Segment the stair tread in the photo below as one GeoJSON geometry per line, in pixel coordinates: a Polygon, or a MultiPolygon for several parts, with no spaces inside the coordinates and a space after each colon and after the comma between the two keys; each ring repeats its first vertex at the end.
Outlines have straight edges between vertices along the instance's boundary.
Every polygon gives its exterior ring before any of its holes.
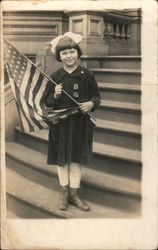
{"type": "MultiPolygon", "coordinates": [[[[105,144],[96,142],[93,142],[93,153],[95,153],[104,156],[108,156],[121,159],[128,160],[136,162],[141,162],[141,156],[140,151],[126,148],[116,146],[112,145],[105,144]]],[[[48,137],[48,130],[46,129],[42,129],[44,130],[40,130],[33,132],[29,133],[25,133],[30,135],[31,136],[35,136],[33,137],[39,138],[46,141],[48,137]]]]}
{"type": "MultiPolygon", "coordinates": [[[[139,180],[134,180],[126,177],[116,176],[96,170],[90,169],[92,168],[87,168],[83,166],[83,182],[90,184],[90,185],[99,187],[105,189],[112,190],[123,193],[136,195],[140,195],[140,184],[139,180]]],[[[43,170],[54,175],[57,175],[56,168],[57,167],[50,167],[50,166],[46,164],[46,155],[37,151],[20,144],[12,142],[8,142],[6,145],[6,152],[11,156],[27,164],[30,163],[30,164],[34,166],[34,168],[43,170]],[[29,156],[29,163],[28,161],[28,154],[29,156]]],[[[96,148],[100,151],[100,147],[96,148]]]]}
{"type": "MultiPolygon", "coordinates": [[[[100,119],[97,118],[97,120],[96,124],[97,128],[108,129],[122,132],[138,134],[141,134],[141,126],[136,124],[124,123],[123,122],[111,121],[100,119]]],[[[37,136],[39,136],[44,139],[48,138],[48,135],[45,134],[48,134],[48,130],[39,130],[33,133],[31,133],[37,136]]],[[[16,127],[16,129],[20,131],[20,127],[16,127]]]]}
{"type": "Polygon", "coordinates": [[[125,102],[118,101],[102,100],[101,102],[101,106],[109,107],[114,108],[118,108],[130,110],[140,111],[141,110],[141,106],[140,104],[125,102]]]}
{"type": "Polygon", "coordinates": [[[103,59],[101,58],[105,59],[104,58],[108,59],[109,57],[109,59],[114,58],[114,59],[118,58],[119,60],[119,58],[123,59],[127,58],[128,59],[141,59],[141,56],[139,55],[108,55],[104,56],[100,55],[83,55],[82,54],[81,59],[84,58],[92,58],[96,59],[100,58],[103,59]]]}
{"type": "Polygon", "coordinates": [[[130,73],[137,74],[141,74],[141,70],[139,69],[126,69],[122,68],[124,69],[112,68],[90,68],[91,71],[98,72],[105,72],[120,73],[130,73]]]}
{"type": "Polygon", "coordinates": [[[102,155],[113,156],[111,157],[122,159],[134,161],[139,162],[141,162],[141,156],[140,151],[126,148],[119,147],[117,146],[104,144],[95,142],[93,146],[94,150],[94,152],[102,155]]]}
{"type": "MultiPolygon", "coordinates": [[[[96,142],[93,142],[93,153],[104,156],[108,156],[121,159],[128,160],[136,162],[141,162],[141,156],[140,151],[136,150],[130,149],[125,148],[112,145],[105,144],[96,142]]],[[[25,133],[27,134],[34,137],[39,138],[45,141],[48,140],[48,130],[46,129],[42,129],[44,130],[40,130],[33,132],[29,133],[25,133]]]]}
{"type": "Polygon", "coordinates": [[[111,89],[122,90],[137,91],[141,91],[141,85],[139,84],[128,84],[114,83],[110,83],[98,82],[98,85],[100,89],[111,89]]]}
{"type": "Polygon", "coordinates": [[[7,193],[8,193],[24,201],[37,208],[41,209],[46,212],[53,215],[64,218],[84,218],[107,217],[116,217],[129,216],[129,213],[121,212],[119,209],[106,207],[101,205],[96,204],[92,202],[88,202],[91,207],[91,210],[87,212],[80,211],[80,210],[71,205],[69,205],[68,210],[64,211],[59,210],[58,208],[59,192],[54,190],[50,190],[50,189],[32,181],[27,179],[8,168],[7,169],[7,193]]]}
{"type": "Polygon", "coordinates": [[[141,126],[139,125],[127,123],[119,122],[115,121],[111,121],[99,119],[97,119],[97,127],[107,129],[114,130],[122,132],[126,132],[140,134],[141,132],[141,126]]]}

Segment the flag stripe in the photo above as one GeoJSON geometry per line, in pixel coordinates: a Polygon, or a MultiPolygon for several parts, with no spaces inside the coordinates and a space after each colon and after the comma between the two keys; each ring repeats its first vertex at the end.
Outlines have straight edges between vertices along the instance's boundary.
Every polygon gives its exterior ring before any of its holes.
{"type": "MultiPolygon", "coordinates": [[[[30,128],[30,131],[33,131],[33,127],[37,128],[36,127],[31,118],[29,114],[27,102],[26,104],[26,101],[22,95],[17,95],[17,99],[19,107],[21,110],[24,116],[27,121],[30,128]]],[[[16,91],[18,94],[19,89],[17,87],[16,91]]]]}
{"type": "Polygon", "coordinates": [[[36,108],[36,110],[38,110],[40,115],[42,115],[41,109],[38,109],[39,105],[38,107],[38,102],[36,100],[37,92],[38,94],[41,85],[41,81],[42,83],[44,78],[40,73],[38,80],[37,79],[37,83],[33,90],[33,96],[34,104],[36,108]]]}
{"type": "Polygon", "coordinates": [[[36,84],[40,76],[40,74],[39,70],[36,69],[36,71],[32,80],[32,96],[31,96],[33,104],[33,107],[36,112],[38,112],[38,110],[35,103],[36,91],[36,85],[38,84],[36,84]]]}
{"type": "Polygon", "coordinates": [[[21,120],[22,122],[23,130],[26,131],[30,131],[30,129],[31,129],[27,120],[25,117],[25,116],[22,111],[19,107],[18,105],[17,105],[20,115],[21,120]]]}
{"type": "Polygon", "coordinates": [[[41,107],[42,107],[40,104],[41,97],[41,93],[43,93],[47,82],[47,80],[48,79],[44,78],[43,79],[41,82],[40,86],[37,87],[39,87],[35,97],[35,100],[34,101],[37,108],[42,116],[43,116],[43,111],[41,107]]]}
{"type": "Polygon", "coordinates": [[[27,85],[29,77],[31,65],[28,61],[25,74],[20,88],[20,91],[23,96],[25,96],[25,92],[27,85]]]}
{"type": "Polygon", "coordinates": [[[30,72],[27,84],[25,91],[25,95],[24,96],[27,101],[29,99],[29,95],[31,87],[32,79],[34,75],[35,71],[35,67],[32,65],[31,64],[30,72]]]}
{"type": "MultiPolygon", "coordinates": [[[[30,122],[29,118],[27,117],[27,113],[25,109],[25,106],[24,106],[22,101],[20,95],[18,94],[19,90],[16,85],[12,84],[13,85],[15,86],[15,90],[17,102],[18,105],[20,110],[21,110],[22,113],[25,118],[26,122],[27,121],[29,128],[30,132],[31,130],[32,132],[33,126],[30,122]]],[[[25,123],[24,126],[25,128],[25,123]]],[[[14,80],[13,81],[14,83],[14,80]]]]}
{"type": "Polygon", "coordinates": [[[16,91],[14,81],[11,77],[9,77],[9,81],[11,85],[13,93],[15,97],[15,99],[18,109],[20,113],[20,117],[22,124],[24,130],[26,126],[27,126],[26,130],[30,130],[31,129],[31,125],[30,127],[28,120],[27,122],[27,118],[25,118],[25,122],[24,123],[24,118],[22,118],[26,116],[21,114],[23,114],[23,110],[21,107],[21,109],[19,108],[20,100],[19,101],[17,97],[19,96],[16,95],[16,91]]]}
{"type": "Polygon", "coordinates": [[[33,77],[35,72],[35,67],[32,65],[31,65],[29,78],[28,81],[27,86],[25,91],[25,95],[24,97],[26,101],[27,99],[30,106],[31,106],[29,110],[30,118],[31,116],[32,120],[36,126],[40,129],[42,129],[42,126],[38,120],[39,119],[39,115],[38,117],[37,114],[35,118],[35,113],[31,107],[33,106],[31,95],[31,89],[32,85],[31,87],[33,77]]]}

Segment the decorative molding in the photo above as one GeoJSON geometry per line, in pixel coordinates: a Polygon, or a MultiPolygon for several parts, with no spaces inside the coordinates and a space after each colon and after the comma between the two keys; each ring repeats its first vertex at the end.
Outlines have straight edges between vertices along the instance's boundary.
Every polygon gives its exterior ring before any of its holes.
{"type": "Polygon", "coordinates": [[[58,33],[58,25],[43,25],[43,24],[36,26],[38,25],[26,25],[28,24],[23,25],[23,24],[16,25],[12,24],[14,25],[4,25],[3,31],[4,33],[4,35],[31,35],[36,36],[41,35],[39,36],[52,35],[57,35],[58,33]]]}
{"type": "Polygon", "coordinates": [[[72,20],[72,32],[80,34],[83,34],[83,19],[76,19],[72,20]]]}
{"type": "Polygon", "coordinates": [[[88,15],[93,15],[97,16],[95,15],[100,16],[104,16],[104,14],[108,11],[106,10],[101,11],[99,10],[94,11],[96,10],[83,10],[77,11],[79,10],[75,11],[73,10],[71,11],[65,11],[65,15],[66,14],[71,17],[72,16],[88,15]]]}
{"type": "Polygon", "coordinates": [[[24,34],[20,34],[16,36],[14,35],[8,35],[4,36],[11,42],[11,41],[18,42],[36,42],[40,43],[47,42],[51,40],[57,36],[55,35],[49,34],[45,34],[45,36],[42,36],[38,34],[39,35],[30,35],[32,34],[28,35],[26,34],[22,35],[24,34]]]}
{"type": "Polygon", "coordinates": [[[90,18],[90,35],[96,36],[100,36],[101,34],[100,20],[96,19],[94,19],[90,18]]]}
{"type": "Polygon", "coordinates": [[[12,11],[3,11],[3,15],[6,16],[17,16],[15,17],[21,16],[25,17],[30,16],[34,16],[32,17],[39,15],[37,16],[42,16],[42,17],[44,16],[48,18],[52,16],[53,13],[53,17],[67,17],[67,15],[65,15],[64,11],[51,10],[47,11],[43,10],[42,11],[38,10],[31,10],[25,11],[21,10],[23,11],[19,10],[14,10],[12,11]]]}

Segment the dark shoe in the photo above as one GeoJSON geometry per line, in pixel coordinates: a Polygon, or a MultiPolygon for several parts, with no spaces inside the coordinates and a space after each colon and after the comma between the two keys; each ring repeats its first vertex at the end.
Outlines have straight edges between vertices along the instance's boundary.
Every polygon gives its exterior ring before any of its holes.
{"type": "Polygon", "coordinates": [[[68,205],[68,186],[66,186],[62,187],[62,188],[59,204],[59,209],[62,210],[66,210],[68,205]]]}
{"type": "Polygon", "coordinates": [[[83,211],[87,211],[91,209],[90,208],[87,203],[83,201],[78,197],[77,193],[77,189],[71,188],[70,187],[69,199],[69,203],[76,206],[77,207],[81,210],[83,211]]]}

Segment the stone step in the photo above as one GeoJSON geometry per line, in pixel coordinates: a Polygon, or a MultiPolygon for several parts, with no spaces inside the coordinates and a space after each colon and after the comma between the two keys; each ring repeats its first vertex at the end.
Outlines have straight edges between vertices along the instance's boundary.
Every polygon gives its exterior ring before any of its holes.
{"type": "MultiPolygon", "coordinates": [[[[52,183],[56,180],[51,176],[42,174],[39,176],[40,172],[38,171],[33,173],[32,169],[28,169],[30,172],[28,177],[34,176],[34,181],[31,177],[30,179],[23,174],[22,175],[22,171],[19,173],[7,167],[7,194],[13,197],[37,210],[37,214],[41,210],[46,216],[54,218],[68,218],[66,219],[73,218],[121,218],[140,217],[140,202],[134,206],[131,209],[131,204],[123,204],[121,210],[119,199],[118,209],[117,207],[117,203],[116,199],[110,202],[110,198],[105,195],[107,205],[98,204],[90,201],[90,199],[88,202],[91,207],[91,211],[85,212],[81,211],[75,207],[69,204],[67,211],[61,211],[58,209],[59,193],[59,189],[54,189],[54,184],[52,183]],[[38,180],[40,176],[40,181],[38,180]]],[[[32,214],[29,209],[27,216],[27,218],[32,218],[32,214]]],[[[82,191],[81,194],[82,197],[82,191]]]]}
{"type": "Polygon", "coordinates": [[[133,83],[130,84],[126,83],[110,83],[102,82],[98,82],[98,85],[100,89],[110,89],[119,90],[123,92],[125,91],[141,93],[141,85],[133,83]]]}
{"type": "Polygon", "coordinates": [[[101,96],[103,100],[108,100],[125,102],[134,103],[140,103],[141,101],[141,86],[137,84],[129,84],[109,83],[105,83],[99,82],[98,85],[100,90],[101,96]]]}
{"type": "MultiPolygon", "coordinates": [[[[96,146],[94,142],[93,151],[93,157],[91,163],[90,161],[90,165],[92,169],[96,169],[103,172],[106,171],[106,172],[114,175],[123,176],[139,180],[141,179],[141,155],[140,151],[136,151],[137,154],[135,159],[128,159],[128,155],[126,156],[127,153],[123,153],[119,155],[121,148],[116,147],[112,149],[110,146],[111,150],[115,153],[113,155],[109,154],[109,149],[108,151],[109,146],[105,144],[102,144],[101,143],[100,149],[102,146],[104,150],[101,150],[102,154],[99,153],[97,149],[97,145],[100,145],[98,142],[96,146]]],[[[45,130],[37,131],[33,133],[22,133],[18,127],[17,127],[15,131],[15,135],[17,142],[32,148],[39,151],[40,152],[47,153],[48,141],[48,130],[45,130]]],[[[141,127],[130,124],[129,123],[127,127],[122,124],[118,123],[116,123],[114,127],[113,122],[108,122],[108,120],[106,124],[107,128],[113,127],[114,133],[117,128],[120,132],[122,131],[133,134],[140,134],[140,128],[141,127]],[[115,127],[117,126],[118,128],[115,127]]],[[[101,121],[98,126],[102,127],[101,121]]],[[[132,150],[133,151],[129,151],[129,154],[134,151],[132,150]]],[[[122,150],[123,152],[123,147],[122,150]]]]}
{"type": "Polygon", "coordinates": [[[107,108],[105,107],[110,108],[124,110],[128,112],[136,112],[140,114],[141,112],[141,108],[140,104],[130,103],[126,102],[112,101],[106,100],[102,100],[101,103],[101,108],[107,108]]]}
{"type": "MultiPolygon", "coordinates": [[[[95,142],[93,144],[93,151],[94,155],[98,155],[102,157],[105,156],[116,158],[128,161],[132,161],[138,163],[142,162],[141,161],[140,156],[140,151],[136,150],[128,149],[127,146],[124,148],[106,144],[95,142]]],[[[24,145],[33,148],[31,149],[39,150],[39,152],[47,153],[48,137],[48,130],[44,130],[38,131],[31,133],[27,133],[21,132],[19,128],[16,128],[16,141],[24,145]]]]}
{"type": "Polygon", "coordinates": [[[141,133],[141,126],[139,125],[131,124],[119,122],[108,121],[100,119],[97,119],[97,123],[96,130],[97,128],[100,129],[104,129],[111,130],[115,131],[129,134],[130,132],[132,135],[136,135],[139,136],[141,133]]]}
{"type": "Polygon", "coordinates": [[[97,126],[95,130],[94,137],[94,141],[97,142],[105,144],[123,147],[127,147],[131,149],[141,150],[141,141],[140,126],[136,125],[127,124],[116,122],[107,121],[98,119],[97,126]]]}
{"type": "Polygon", "coordinates": [[[136,150],[129,149],[127,148],[119,147],[111,145],[107,145],[102,143],[99,143],[95,142],[93,146],[94,150],[94,154],[111,157],[119,159],[123,159],[127,161],[132,161],[138,163],[142,162],[141,161],[141,156],[140,151],[136,150]]]}
{"type": "Polygon", "coordinates": [[[95,114],[96,118],[104,120],[113,121],[131,124],[140,124],[141,122],[141,108],[140,104],[117,101],[106,100],[102,100],[101,103],[100,108],[95,111],[95,114]]]}
{"type": "MultiPolygon", "coordinates": [[[[99,119],[97,119],[97,125],[95,129],[94,138],[94,142],[98,142],[109,145],[107,144],[123,147],[127,147],[128,144],[128,148],[133,149],[140,150],[141,148],[141,138],[140,127],[139,125],[131,124],[126,124],[119,122],[107,121],[99,119]]],[[[25,135],[21,135],[21,137],[18,136],[21,128],[17,128],[16,130],[17,140],[21,143],[23,143],[25,135]]],[[[48,137],[48,135],[47,134],[45,137],[46,141],[48,137]]],[[[48,146],[45,143],[44,141],[44,146],[48,146]]],[[[42,130],[39,134],[43,134],[42,130]]]]}
{"type": "MultiPolygon", "coordinates": [[[[86,185],[103,190],[110,190],[120,194],[120,193],[129,195],[139,197],[141,193],[140,188],[140,181],[138,180],[131,179],[126,177],[116,176],[105,172],[101,172],[97,170],[91,169],[90,166],[88,168],[83,166],[82,169],[82,181],[83,185],[86,185]]],[[[42,170],[49,174],[51,173],[54,177],[55,176],[57,175],[56,171],[56,167],[53,167],[46,164],[46,160],[47,160],[46,154],[42,153],[20,144],[13,142],[8,142],[6,145],[6,150],[7,156],[14,160],[15,161],[25,165],[33,166],[35,168],[39,170],[41,169],[42,170]]],[[[14,165],[13,162],[9,164],[7,160],[7,165],[14,165]]],[[[98,146],[97,151],[98,149],[101,154],[101,148],[98,146]]],[[[115,152],[109,152],[112,154],[115,152]]],[[[134,154],[133,156],[130,157],[134,157],[134,154]]]]}
{"type": "Polygon", "coordinates": [[[98,56],[82,55],[81,58],[81,62],[82,66],[89,68],[120,68],[129,69],[127,68],[134,69],[140,69],[141,65],[141,56],[130,56],[126,55],[114,56],[98,56]]]}
{"type": "Polygon", "coordinates": [[[33,207],[31,204],[24,200],[24,198],[22,199],[18,196],[13,193],[14,192],[10,193],[8,192],[6,196],[6,202],[7,208],[6,206],[7,218],[10,219],[20,219],[18,218],[27,219],[42,219],[55,218],[57,217],[52,215],[54,214],[49,214],[48,211],[44,211],[39,208],[38,208],[34,205],[33,207]]]}
{"type": "Polygon", "coordinates": [[[90,69],[95,75],[97,81],[100,82],[115,83],[119,83],[119,82],[127,84],[125,83],[133,84],[131,83],[140,84],[141,80],[141,71],[138,69],[124,69],[111,68],[107,69],[99,68],[90,68],[90,69]]]}

